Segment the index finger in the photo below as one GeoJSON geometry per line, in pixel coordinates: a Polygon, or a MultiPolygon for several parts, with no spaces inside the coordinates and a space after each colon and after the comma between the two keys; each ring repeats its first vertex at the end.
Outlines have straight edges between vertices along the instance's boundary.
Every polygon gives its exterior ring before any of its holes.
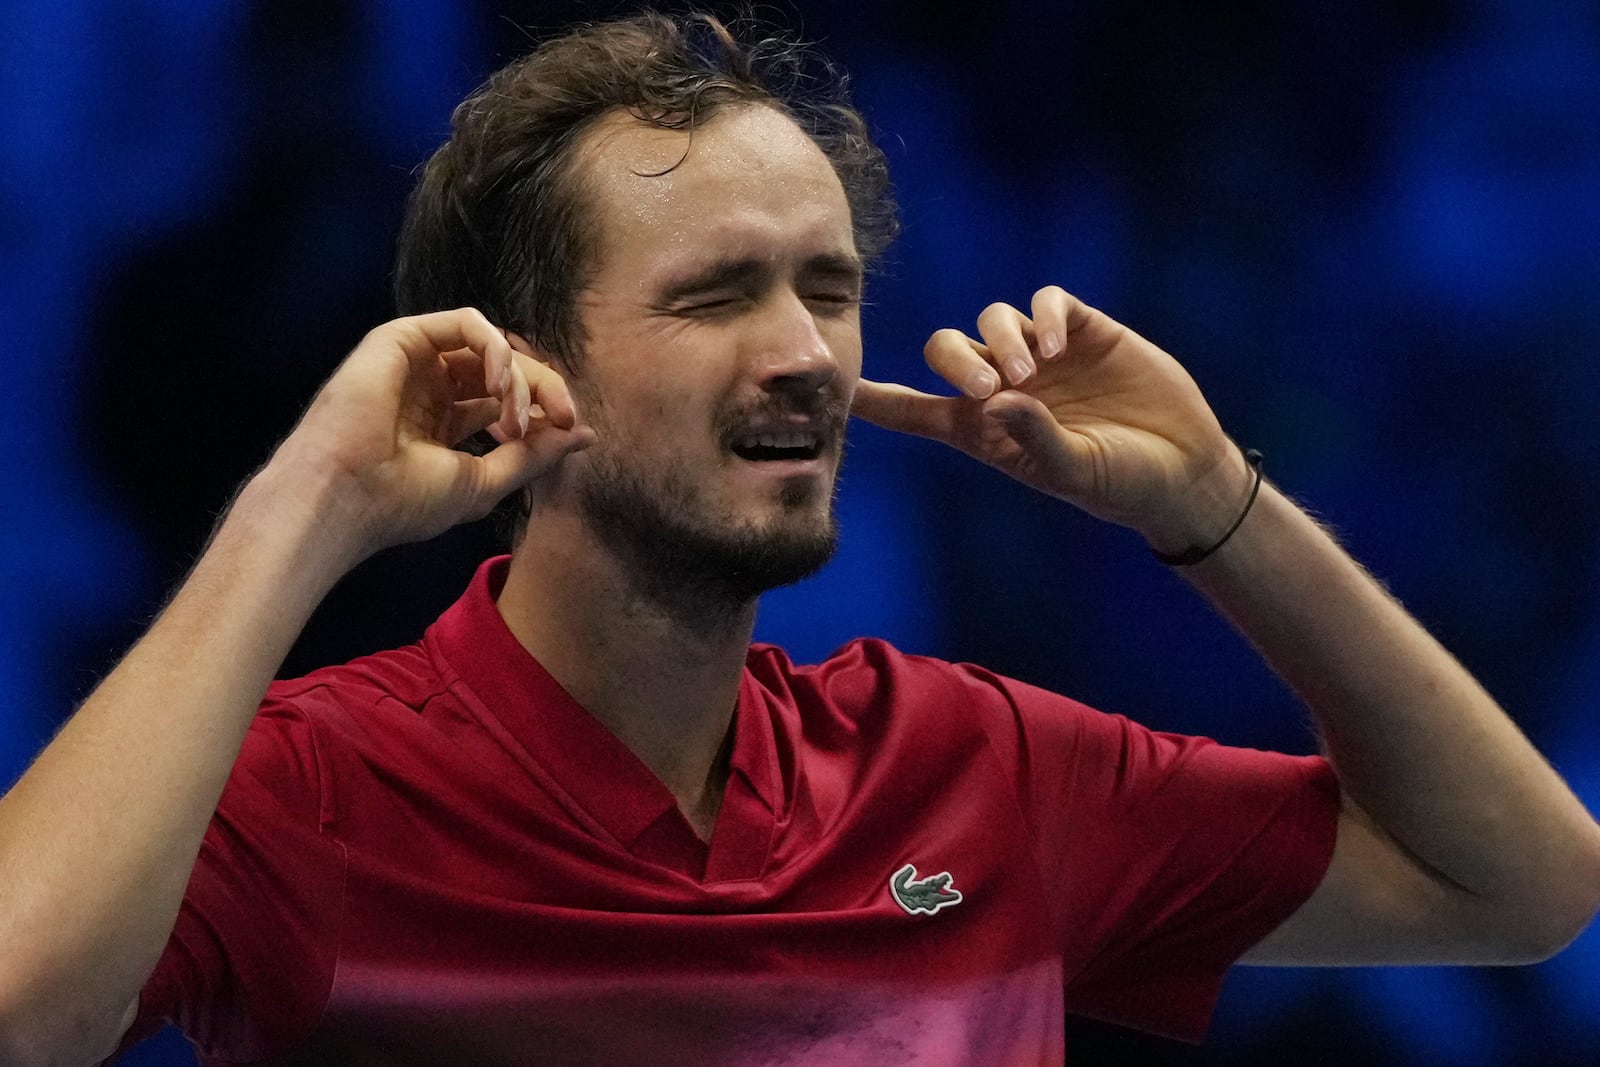
{"type": "Polygon", "coordinates": [[[564,429],[577,425],[577,413],[569,385],[548,360],[539,358],[538,352],[525,338],[514,332],[505,332],[504,337],[512,348],[514,356],[528,380],[533,398],[553,424],[564,429]]]}
{"type": "Polygon", "coordinates": [[[492,395],[503,396],[509,386],[513,352],[503,333],[477,309],[469,307],[399,318],[385,326],[394,329],[401,349],[412,363],[434,361],[444,353],[465,348],[477,353],[485,361],[485,386],[492,395]]]}
{"type": "Polygon", "coordinates": [[[863,378],[858,383],[851,403],[851,414],[882,428],[925,437],[952,444],[956,435],[958,407],[963,403],[978,403],[957,398],[934,396],[900,384],[878,382],[863,378]]]}
{"type": "Polygon", "coordinates": [[[516,351],[514,356],[525,375],[531,392],[532,401],[542,409],[550,422],[558,428],[569,429],[577,424],[576,408],[566,381],[549,365],[516,351]]]}

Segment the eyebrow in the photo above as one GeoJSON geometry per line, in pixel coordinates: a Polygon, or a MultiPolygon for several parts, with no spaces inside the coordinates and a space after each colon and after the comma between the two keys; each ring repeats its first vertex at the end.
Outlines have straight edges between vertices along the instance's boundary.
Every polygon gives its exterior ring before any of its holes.
{"type": "MultiPolygon", "coordinates": [[[[693,296],[723,289],[765,284],[774,272],[771,262],[750,258],[737,259],[720,259],[668,280],[660,289],[660,301],[669,304],[693,296]]],[[[859,258],[853,255],[835,252],[825,252],[810,257],[801,264],[799,276],[845,282],[859,288],[863,277],[864,269],[859,258]]]]}

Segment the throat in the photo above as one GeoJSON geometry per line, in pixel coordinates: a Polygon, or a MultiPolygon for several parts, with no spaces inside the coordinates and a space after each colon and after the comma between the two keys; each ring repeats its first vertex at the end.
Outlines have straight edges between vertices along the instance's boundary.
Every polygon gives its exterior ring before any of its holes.
{"type": "Polygon", "coordinates": [[[669,787],[677,800],[679,810],[701,841],[709,845],[724,796],[731,769],[731,758],[734,736],[737,729],[737,718],[735,714],[712,761],[707,774],[696,794],[691,795],[669,787]]]}
{"type": "Polygon", "coordinates": [[[680,811],[698,838],[706,845],[710,845],[723,796],[725,782],[709,782],[698,798],[691,799],[679,798],[678,806],[680,811]]]}

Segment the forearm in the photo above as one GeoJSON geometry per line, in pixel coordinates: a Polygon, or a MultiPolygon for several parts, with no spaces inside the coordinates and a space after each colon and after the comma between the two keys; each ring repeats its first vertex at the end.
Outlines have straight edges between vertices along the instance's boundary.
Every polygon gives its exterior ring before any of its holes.
{"type": "Polygon", "coordinates": [[[1600,830],[1553,770],[1475,680],[1303,512],[1268,485],[1246,520],[1217,554],[1183,572],[1256,647],[1312,710],[1344,791],[1422,864],[1483,902],[1514,929],[1524,923],[1581,924],[1594,908],[1600,888],[1600,830]]]}
{"type": "Polygon", "coordinates": [[[0,1044],[72,1048],[71,1034],[96,1033],[119,1018],[153,968],[170,934],[199,846],[259,700],[311,612],[354,557],[326,525],[330,512],[312,479],[296,475],[271,466],[245,487],[194,570],[152,628],[89,698],[0,804],[0,1044]]]}

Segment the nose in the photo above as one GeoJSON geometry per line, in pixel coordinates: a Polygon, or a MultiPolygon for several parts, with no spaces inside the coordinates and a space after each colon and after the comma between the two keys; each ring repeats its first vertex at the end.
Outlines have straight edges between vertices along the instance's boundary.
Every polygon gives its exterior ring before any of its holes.
{"type": "Polygon", "coordinates": [[[758,379],[763,389],[770,392],[815,392],[827,386],[839,372],[839,362],[832,346],[819,325],[816,315],[796,293],[787,292],[773,298],[773,304],[766,315],[759,316],[761,325],[754,340],[758,379]]]}

